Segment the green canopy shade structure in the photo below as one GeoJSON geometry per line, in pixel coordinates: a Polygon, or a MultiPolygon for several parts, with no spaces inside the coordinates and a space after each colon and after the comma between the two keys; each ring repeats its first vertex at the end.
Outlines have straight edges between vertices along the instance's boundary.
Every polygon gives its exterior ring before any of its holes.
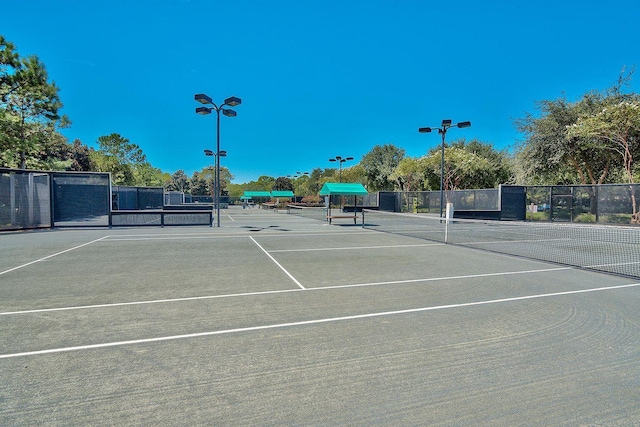
{"type": "Polygon", "coordinates": [[[292,198],[294,197],[294,193],[291,191],[272,191],[271,193],[271,197],[275,197],[292,198]]]}
{"type": "Polygon", "coordinates": [[[363,196],[369,194],[362,184],[358,183],[325,183],[321,189],[319,195],[322,196],[331,196],[335,195],[342,196],[354,196],[354,210],[353,215],[345,215],[341,214],[335,215],[331,213],[331,204],[329,203],[327,207],[327,217],[330,224],[334,218],[348,218],[353,219],[355,225],[357,218],[357,209],[356,196],[363,196]]]}
{"type": "Polygon", "coordinates": [[[243,197],[255,198],[258,197],[271,197],[271,192],[267,191],[246,191],[243,193],[243,197]]]}
{"type": "Polygon", "coordinates": [[[356,196],[361,195],[367,195],[368,193],[362,184],[358,183],[325,183],[320,191],[319,196],[344,195],[352,195],[356,196]]]}

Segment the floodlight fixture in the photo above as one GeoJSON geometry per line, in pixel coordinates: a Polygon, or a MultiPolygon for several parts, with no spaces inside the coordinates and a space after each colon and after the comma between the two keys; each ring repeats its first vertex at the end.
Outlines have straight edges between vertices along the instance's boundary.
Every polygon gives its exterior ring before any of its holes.
{"type": "Polygon", "coordinates": [[[433,131],[433,130],[437,130],[440,135],[442,135],[441,152],[441,166],[440,189],[440,217],[442,218],[443,214],[444,196],[444,186],[445,152],[445,140],[446,134],[448,129],[452,127],[464,128],[472,126],[470,121],[459,122],[453,126],[452,120],[448,119],[443,119],[442,123],[440,128],[434,127],[422,127],[418,129],[419,133],[429,133],[433,131]]]}
{"type": "Polygon", "coordinates": [[[212,111],[212,109],[207,107],[197,107],[195,111],[198,114],[203,115],[207,115],[211,113],[212,111]]]}
{"type": "Polygon", "coordinates": [[[194,97],[195,100],[203,104],[213,104],[213,99],[205,94],[196,94],[194,97]]]}
{"type": "Polygon", "coordinates": [[[353,160],[354,159],[353,157],[349,157],[335,156],[334,158],[330,158],[329,161],[332,162],[338,162],[339,164],[339,177],[341,183],[341,178],[342,164],[347,161],[353,160]]]}
{"type": "Polygon", "coordinates": [[[226,105],[232,107],[236,106],[241,104],[241,99],[235,96],[227,98],[223,104],[219,106],[214,103],[212,98],[205,94],[194,94],[194,100],[202,104],[211,105],[213,107],[200,107],[196,108],[196,113],[202,115],[208,115],[215,110],[217,116],[216,139],[216,151],[210,150],[205,150],[205,156],[215,156],[215,168],[216,170],[214,186],[214,203],[216,211],[217,225],[220,228],[220,157],[224,157],[228,154],[220,149],[220,113],[228,117],[234,117],[238,115],[234,110],[222,108],[226,105]]]}
{"type": "Polygon", "coordinates": [[[234,107],[241,104],[242,102],[243,101],[239,98],[234,96],[227,98],[224,103],[224,104],[229,106],[234,107]]]}

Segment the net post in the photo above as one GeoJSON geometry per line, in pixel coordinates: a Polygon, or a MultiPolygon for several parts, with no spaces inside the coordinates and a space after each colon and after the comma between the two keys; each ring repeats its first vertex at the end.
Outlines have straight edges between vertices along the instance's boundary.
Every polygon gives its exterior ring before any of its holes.
{"type": "Polygon", "coordinates": [[[444,243],[447,244],[448,244],[448,234],[449,220],[447,217],[445,220],[445,228],[444,243]]]}
{"type": "Polygon", "coordinates": [[[448,242],[448,230],[450,221],[453,220],[454,214],[454,207],[453,203],[447,203],[446,207],[445,220],[445,232],[444,243],[447,244],[448,242]]]}

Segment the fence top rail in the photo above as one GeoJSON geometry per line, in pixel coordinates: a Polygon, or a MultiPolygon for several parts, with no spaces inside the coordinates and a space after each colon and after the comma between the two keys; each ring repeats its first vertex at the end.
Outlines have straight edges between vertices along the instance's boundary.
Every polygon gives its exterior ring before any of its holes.
{"type": "Polygon", "coordinates": [[[141,215],[148,214],[179,214],[183,215],[192,214],[211,214],[212,211],[203,209],[197,210],[175,209],[177,210],[165,209],[148,209],[144,210],[115,210],[111,211],[111,215],[126,215],[137,214],[141,215]]]}
{"type": "Polygon", "coordinates": [[[597,187],[613,187],[617,186],[620,187],[639,186],[640,188],[640,183],[609,183],[605,184],[571,184],[549,185],[502,185],[505,187],[514,187],[537,188],[543,188],[566,187],[570,187],[581,188],[588,187],[592,188],[597,187]]]}

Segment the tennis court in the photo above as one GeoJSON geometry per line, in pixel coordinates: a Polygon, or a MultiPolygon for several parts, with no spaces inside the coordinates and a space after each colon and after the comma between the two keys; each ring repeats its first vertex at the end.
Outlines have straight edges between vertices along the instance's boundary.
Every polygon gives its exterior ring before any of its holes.
{"type": "Polygon", "coordinates": [[[195,227],[78,229],[0,234],[0,425],[528,425],[636,425],[640,415],[640,280],[361,228],[349,221],[329,223],[280,212],[234,207],[224,211],[221,228],[195,227]]]}

